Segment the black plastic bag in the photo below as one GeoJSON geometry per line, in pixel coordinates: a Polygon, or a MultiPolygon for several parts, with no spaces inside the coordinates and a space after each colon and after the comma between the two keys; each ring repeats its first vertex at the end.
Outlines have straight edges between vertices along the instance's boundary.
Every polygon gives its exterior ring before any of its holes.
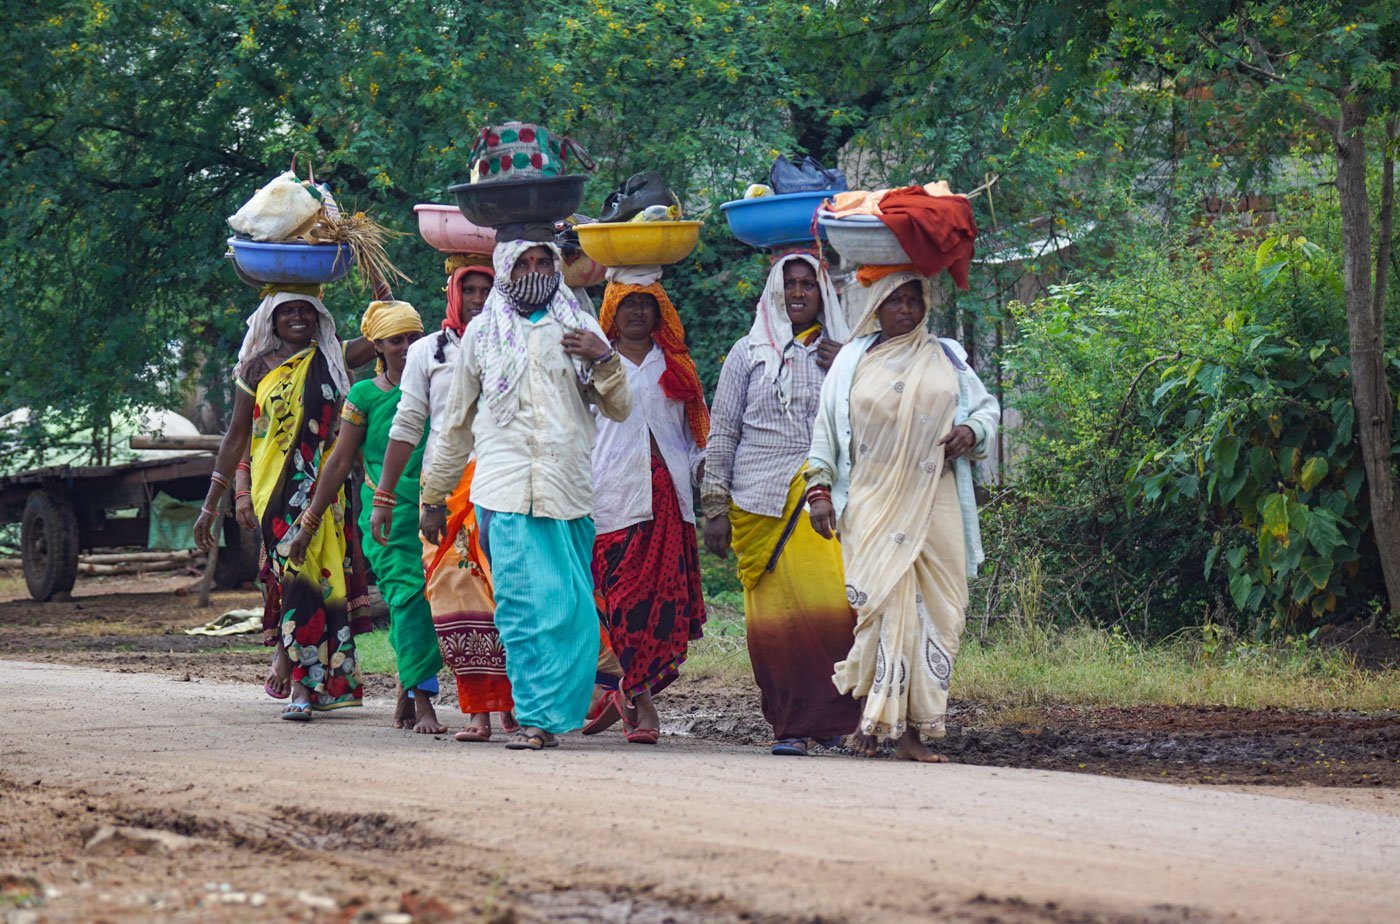
{"type": "Polygon", "coordinates": [[[597,220],[601,222],[625,222],[652,205],[672,206],[677,200],[657,171],[646,171],[631,176],[605,199],[601,213],[597,220]]]}

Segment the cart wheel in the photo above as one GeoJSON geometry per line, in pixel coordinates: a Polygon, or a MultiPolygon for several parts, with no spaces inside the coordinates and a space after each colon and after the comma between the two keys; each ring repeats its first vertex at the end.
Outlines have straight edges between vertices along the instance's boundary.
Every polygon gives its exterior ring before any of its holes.
{"type": "Polygon", "coordinates": [[[221,589],[236,589],[244,583],[256,581],[258,573],[260,536],[257,531],[243,529],[232,516],[224,519],[224,545],[220,552],[214,575],[215,585],[221,589]]]}
{"type": "Polygon", "coordinates": [[[23,513],[21,537],[23,568],[26,584],[32,598],[37,601],[47,601],[59,594],[66,594],[73,589],[78,570],[79,538],[77,519],[71,502],[64,494],[40,489],[29,494],[23,513]]]}

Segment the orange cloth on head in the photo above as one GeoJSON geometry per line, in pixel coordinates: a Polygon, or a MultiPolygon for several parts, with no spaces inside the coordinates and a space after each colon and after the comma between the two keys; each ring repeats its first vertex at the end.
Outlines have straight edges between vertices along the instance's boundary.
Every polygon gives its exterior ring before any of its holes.
{"type": "Polygon", "coordinates": [[[856,278],[861,286],[868,288],[881,279],[897,272],[918,272],[913,264],[901,264],[897,265],[862,265],[857,269],[856,278]]]}
{"type": "Polygon", "coordinates": [[[965,291],[969,288],[968,276],[977,230],[970,204],[965,196],[932,196],[920,185],[890,190],[879,202],[880,219],[894,234],[910,257],[915,271],[926,277],[932,277],[947,269],[959,288],[965,291]]]}
{"type": "Polygon", "coordinates": [[[686,344],[684,328],[677,312],[658,281],[645,286],[610,282],[606,288],[599,316],[600,325],[610,338],[616,338],[615,323],[617,309],[626,296],[636,293],[652,295],[659,307],[659,318],[652,337],[665,354],[666,370],[659,381],[666,397],[685,402],[688,423],[697,446],[705,448],[710,425],[710,419],[697,369],[686,344]]]}

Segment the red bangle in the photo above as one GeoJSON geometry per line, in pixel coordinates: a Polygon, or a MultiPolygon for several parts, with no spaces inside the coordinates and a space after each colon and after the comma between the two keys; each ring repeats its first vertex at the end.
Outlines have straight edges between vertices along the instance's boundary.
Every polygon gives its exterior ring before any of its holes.
{"type": "Polygon", "coordinates": [[[242,497],[251,496],[251,491],[243,490],[245,491],[237,491],[234,496],[236,500],[242,497]]]}
{"type": "Polygon", "coordinates": [[[237,469],[239,470],[251,472],[250,463],[246,462],[238,462],[237,469]]]}

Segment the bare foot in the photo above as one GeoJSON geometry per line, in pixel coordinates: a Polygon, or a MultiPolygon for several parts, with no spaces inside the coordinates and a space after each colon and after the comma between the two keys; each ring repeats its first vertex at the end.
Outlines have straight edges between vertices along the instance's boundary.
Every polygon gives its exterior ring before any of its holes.
{"type": "Polygon", "coordinates": [[[848,746],[858,755],[870,758],[876,757],[879,752],[879,739],[872,735],[857,732],[848,737],[848,746]]]}
{"type": "Polygon", "coordinates": [[[266,682],[266,688],[279,694],[278,698],[283,698],[288,695],[291,683],[291,664],[285,648],[279,643],[276,647],[275,652],[266,682]]]}
{"type": "Polygon", "coordinates": [[[420,734],[442,734],[448,731],[447,727],[438,720],[431,699],[420,689],[411,702],[415,705],[416,721],[412,728],[414,732],[420,734]]]}
{"type": "Polygon", "coordinates": [[[897,759],[928,763],[947,763],[948,759],[944,756],[930,750],[923,742],[917,730],[910,727],[901,738],[896,749],[895,755],[897,759]]]}
{"type": "Polygon", "coordinates": [[[415,720],[415,710],[414,701],[408,697],[406,690],[396,680],[396,704],[391,723],[391,728],[404,729],[412,727],[415,720]]]}

